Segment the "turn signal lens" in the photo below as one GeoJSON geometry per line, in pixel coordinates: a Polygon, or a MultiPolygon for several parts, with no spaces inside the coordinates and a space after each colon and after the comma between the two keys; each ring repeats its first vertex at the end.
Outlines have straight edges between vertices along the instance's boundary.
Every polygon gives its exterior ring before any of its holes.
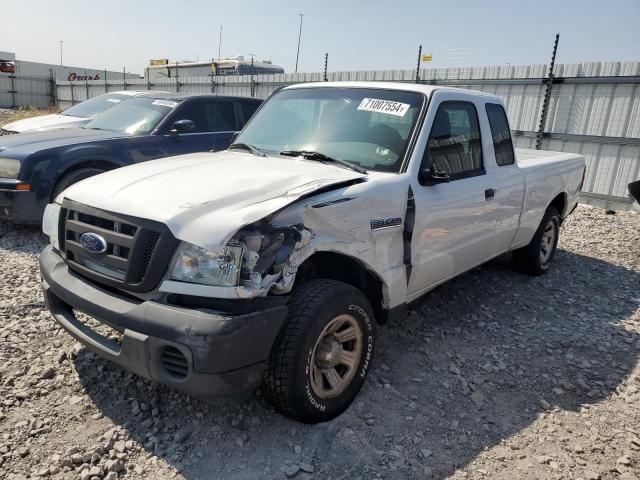
{"type": "Polygon", "coordinates": [[[22,183],[16,185],[16,190],[21,191],[30,191],[31,189],[31,185],[29,184],[22,183]]]}

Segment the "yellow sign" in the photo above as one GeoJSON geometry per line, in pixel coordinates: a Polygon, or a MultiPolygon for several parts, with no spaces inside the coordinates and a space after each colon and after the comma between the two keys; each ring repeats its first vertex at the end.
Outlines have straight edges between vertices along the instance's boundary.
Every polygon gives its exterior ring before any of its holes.
{"type": "Polygon", "coordinates": [[[422,62],[427,62],[432,61],[432,54],[426,54],[422,56],[422,62]]]}
{"type": "Polygon", "coordinates": [[[168,59],[152,59],[149,61],[149,65],[152,66],[158,66],[165,65],[169,64],[168,59]]]}

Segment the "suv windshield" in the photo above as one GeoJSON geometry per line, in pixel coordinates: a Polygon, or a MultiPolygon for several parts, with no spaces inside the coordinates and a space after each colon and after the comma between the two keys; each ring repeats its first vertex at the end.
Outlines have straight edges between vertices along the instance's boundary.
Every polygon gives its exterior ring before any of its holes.
{"type": "Polygon", "coordinates": [[[425,97],[419,93],[368,88],[318,87],[286,89],[273,96],[256,114],[235,141],[250,145],[270,154],[278,154],[284,151],[299,151],[316,152],[355,164],[369,170],[398,172],[406,148],[425,97]]]}
{"type": "Polygon", "coordinates": [[[135,98],[124,101],[100,114],[96,118],[85,125],[83,128],[103,130],[125,133],[133,135],[150,133],[168,113],[172,111],[178,104],[178,102],[167,100],[150,98],[146,97],[144,98],[135,98]]]}
{"type": "Polygon", "coordinates": [[[81,118],[91,118],[123,101],[132,97],[131,95],[112,93],[108,93],[87,100],[69,108],[61,113],[63,115],[80,117],[81,118]]]}

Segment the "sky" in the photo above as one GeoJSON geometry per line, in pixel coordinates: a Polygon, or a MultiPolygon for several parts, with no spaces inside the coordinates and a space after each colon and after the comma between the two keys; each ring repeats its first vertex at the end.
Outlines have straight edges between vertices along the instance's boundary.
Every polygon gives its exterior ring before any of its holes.
{"type": "Polygon", "coordinates": [[[304,14],[298,72],[322,72],[325,52],[329,53],[329,70],[411,69],[416,67],[418,47],[433,55],[433,61],[422,65],[429,68],[464,66],[549,63],[555,32],[560,33],[557,63],[574,63],[592,61],[640,61],[640,0],[415,0],[374,1],[356,0],[261,0],[177,0],[111,0],[104,2],[80,0],[0,0],[2,27],[0,31],[0,51],[15,52],[18,60],[59,63],[62,39],[64,64],[78,67],[128,71],[142,74],[150,58],[167,58],[171,60],[208,60],[218,55],[219,29],[222,24],[222,57],[255,54],[256,59],[270,59],[290,73],[295,69],[300,13],[304,14]]]}

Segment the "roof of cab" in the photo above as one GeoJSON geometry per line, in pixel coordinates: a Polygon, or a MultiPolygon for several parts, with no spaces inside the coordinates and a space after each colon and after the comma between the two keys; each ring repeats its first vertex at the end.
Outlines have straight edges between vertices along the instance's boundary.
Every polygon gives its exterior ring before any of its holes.
{"type": "Polygon", "coordinates": [[[465,89],[454,87],[398,82],[362,81],[336,81],[332,82],[324,82],[302,83],[285,87],[285,89],[310,88],[323,88],[330,87],[353,88],[368,88],[375,89],[396,90],[420,93],[430,96],[436,90],[448,90],[459,91],[500,100],[499,96],[481,91],[465,89]]]}

